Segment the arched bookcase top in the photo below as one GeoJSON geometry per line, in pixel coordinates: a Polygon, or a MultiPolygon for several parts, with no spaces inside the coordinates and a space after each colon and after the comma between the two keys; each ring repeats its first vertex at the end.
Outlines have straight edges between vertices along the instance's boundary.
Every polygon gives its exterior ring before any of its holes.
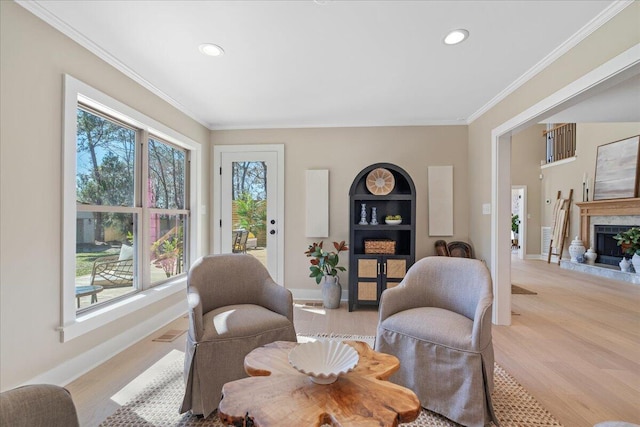
{"type": "Polygon", "coordinates": [[[366,178],[370,172],[378,168],[383,168],[389,170],[394,176],[395,182],[395,186],[389,194],[406,194],[415,195],[415,187],[413,181],[407,172],[397,165],[389,163],[377,163],[366,167],[357,175],[353,182],[348,195],[362,195],[371,194],[366,186],[366,178]]]}

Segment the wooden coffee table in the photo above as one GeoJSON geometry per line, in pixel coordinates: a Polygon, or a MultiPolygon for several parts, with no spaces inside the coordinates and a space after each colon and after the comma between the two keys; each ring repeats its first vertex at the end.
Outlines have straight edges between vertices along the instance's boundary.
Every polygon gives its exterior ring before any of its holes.
{"type": "Polygon", "coordinates": [[[298,343],[278,341],[256,349],[246,356],[244,366],[250,377],[227,383],[223,387],[223,396],[218,409],[219,417],[223,423],[241,426],[255,425],[261,427],[276,426],[280,427],[319,426],[326,424],[334,426],[393,426],[415,420],[421,411],[421,406],[417,397],[411,390],[386,381],[400,366],[398,359],[394,356],[373,351],[366,343],[358,341],[344,341],[359,352],[359,362],[354,370],[339,377],[336,382],[326,385],[314,384],[310,378],[294,369],[288,362],[288,353],[298,343]]]}

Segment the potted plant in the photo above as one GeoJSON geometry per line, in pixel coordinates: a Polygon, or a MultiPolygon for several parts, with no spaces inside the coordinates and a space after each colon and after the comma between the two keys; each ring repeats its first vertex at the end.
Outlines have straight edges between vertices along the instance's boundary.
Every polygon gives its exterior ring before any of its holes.
{"type": "Polygon", "coordinates": [[[314,278],[318,285],[323,281],[322,291],[323,299],[323,303],[326,308],[339,308],[342,289],[337,276],[338,271],[346,271],[346,268],[339,265],[339,253],[348,250],[348,248],[344,241],[338,242],[332,242],[336,251],[328,252],[323,249],[323,240],[318,243],[315,242],[310,245],[305,253],[307,257],[310,257],[310,277],[314,278]]]}
{"type": "Polygon", "coordinates": [[[636,273],[640,272],[640,227],[632,227],[626,231],[616,234],[613,238],[617,241],[617,245],[622,247],[625,254],[632,257],[631,259],[636,273]]]}
{"type": "Polygon", "coordinates": [[[512,226],[511,224],[513,234],[517,240],[517,238],[519,227],[519,215],[515,214],[516,215],[512,215],[512,226]]]}

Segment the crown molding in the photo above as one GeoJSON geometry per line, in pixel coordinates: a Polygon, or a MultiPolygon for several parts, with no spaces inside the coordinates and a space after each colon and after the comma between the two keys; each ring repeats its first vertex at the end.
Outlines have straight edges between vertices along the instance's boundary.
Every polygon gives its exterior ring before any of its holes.
{"type": "Polygon", "coordinates": [[[555,61],[574,47],[631,4],[634,3],[634,0],[616,0],[573,35],[517,79],[504,89],[478,110],[469,116],[466,124],[470,124],[499,103],[512,93],[550,65],[555,61]]]}
{"type": "Polygon", "coordinates": [[[395,127],[412,127],[435,126],[467,126],[466,122],[459,120],[426,120],[424,121],[411,121],[387,123],[385,122],[356,122],[347,124],[343,123],[324,123],[320,124],[316,123],[294,124],[283,123],[261,124],[251,124],[251,123],[239,125],[212,124],[210,130],[214,131],[235,130],[251,130],[274,129],[313,129],[336,128],[364,128],[395,127]]]}
{"type": "Polygon", "coordinates": [[[31,0],[16,0],[17,5],[18,4],[77,43],[91,52],[107,63],[121,72],[186,115],[211,130],[210,124],[150,82],[98,45],[76,30],[71,26],[49,11],[45,6],[46,2],[31,0]]]}

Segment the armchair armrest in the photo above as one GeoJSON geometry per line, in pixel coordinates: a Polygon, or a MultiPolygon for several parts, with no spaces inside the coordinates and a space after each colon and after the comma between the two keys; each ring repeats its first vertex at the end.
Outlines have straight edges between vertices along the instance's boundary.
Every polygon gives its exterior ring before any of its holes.
{"type": "Polygon", "coordinates": [[[291,321],[293,321],[293,300],[291,292],[287,289],[277,284],[269,277],[265,280],[264,284],[261,288],[261,293],[259,297],[260,305],[280,314],[286,317],[291,321]]]}
{"type": "Polygon", "coordinates": [[[194,287],[188,287],[187,292],[187,298],[189,309],[190,324],[189,333],[193,341],[199,341],[203,335],[203,307],[199,291],[194,287]]]}
{"type": "Polygon", "coordinates": [[[424,295],[421,293],[419,288],[414,286],[410,286],[403,280],[398,286],[384,290],[380,299],[379,312],[379,322],[381,322],[390,316],[401,311],[422,306],[423,306],[424,295]]]}
{"type": "Polygon", "coordinates": [[[472,333],[472,346],[478,350],[484,349],[491,341],[492,315],[492,296],[484,296],[478,303],[474,317],[474,321],[472,333]]]}

